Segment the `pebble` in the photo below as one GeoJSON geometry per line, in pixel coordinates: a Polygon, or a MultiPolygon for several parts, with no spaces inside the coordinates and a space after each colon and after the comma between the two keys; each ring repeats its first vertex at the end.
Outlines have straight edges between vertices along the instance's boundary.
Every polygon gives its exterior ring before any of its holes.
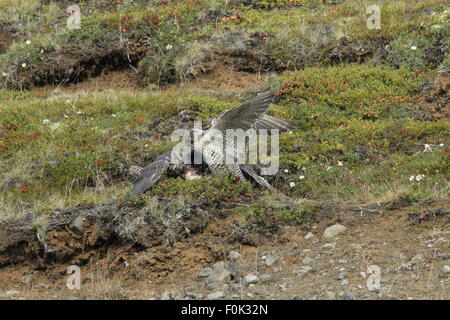
{"type": "Polygon", "coordinates": [[[168,292],[163,292],[160,297],[160,300],[174,300],[176,295],[176,293],[171,291],[166,291],[168,292]]]}
{"type": "Polygon", "coordinates": [[[213,271],[211,268],[208,267],[206,268],[201,269],[199,273],[198,272],[198,277],[207,277],[211,275],[213,271]]]}
{"type": "Polygon", "coordinates": [[[305,257],[302,262],[303,262],[304,265],[308,265],[312,263],[314,260],[314,259],[307,257],[305,257]]]}
{"type": "Polygon", "coordinates": [[[8,297],[15,296],[20,294],[20,291],[16,290],[8,290],[10,291],[6,291],[5,294],[8,297]]]}
{"type": "Polygon", "coordinates": [[[310,266],[302,266],[304,267],[300,267],[296,272],[296,274],[301,276],[307,274],[311,269],[312,271],[312,267],[310,266]]]}
{"type": "Polygon", "coordinates": [[[322,246],[322,248],[327,249],[334,249],[336,246],[336,242],[332,242],[330,243],[326,243],[326,244],[322,246]]]}
{"type": "Polygon", "coordinates": [[[327,300],[335,300],[336,298],[336,294],[334,292],[328,291],[326,293],[325,291],[324,298],[327,300]]]}
{"type": "Polygon", "coordinates": [[[336,224],[325,229],[323,236],[326,238],[333,238],[345,231],[346,231],[347,228],[344,226],[340,224],[336,224]]]}
{"type": "Polygon", "coordinates": [[[339,273],[338,276],[338,280],[342,280],[345,279],[346,275],[346,272],[343,271],[339,273]]]}
{"type": "Polygon", "coordinates": [[[444,265],[441,270],[443,274],[450,274],[450,266],[446,265],[444,265]]]}
{"type": "Polygon", "coordinates": [[[247,286],[251,284],[255,284],[259,282],[259,278],[255,275],[251,274],[249,274],[244,277],[243,282],[244,285],[247,286]]]}
{"type": "Polygon", "coordinates": [[[356,296],[352,293],[347,292],[343,292],[341,296],[341,299],[344,300],[355,300],[356,298],[356,296]]]}
{"type": "Polygon", "coordinates": [[[29,275],[26,275],[22,277],[21,276],[20,282],[25,285],[27,285],[31,284],[33,277],[33,275],[31,274],[27,274],[29,275]]]}
{"type": "Polygon", "coordinates": [[[269,254],[265,256],[265,261],[266,265],[270,267],[271,266],[278,260],[278,257],[269,254]]]}
{"type": "Polygon", "coordinates": [[[419,254],[415,256],[411,259],[410,263],[412,264],[417,265],[418,265],[424,262],[425,260],[425,256],[423,254],[419,254]]]}
{"type": "Polygon", "coordinates": [[[234,261],[234,260],[238,260],[241,256],[239,252],[235,251],[230,251],[228,257],[228,259],[234,261]]]}
{"type": "Polygon", "coordinates": [[[271,274],[262,274],[261,276],[260,274],[260,278],[259,276],[261,282],[270,282],[272,279],[273,278],[271,274]]]}
{"type": "Polygon", "coordinates": [[[304,240],[305,238],[306,240],[310,239],[314,237],[314,234],[310,232],[304,236],[304,240]]]}
{"type": "Polygon", "coordinates": [[[207,296],[207,299],[210,300],[216,300],[221,299],[225,297],[225,295],[223,291],[219,291],[212,293],[207,296]]]}

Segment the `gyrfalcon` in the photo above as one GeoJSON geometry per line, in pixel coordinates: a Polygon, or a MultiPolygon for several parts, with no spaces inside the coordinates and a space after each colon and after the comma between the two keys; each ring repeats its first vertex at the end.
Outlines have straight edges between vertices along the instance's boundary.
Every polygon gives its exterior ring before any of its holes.
{"type": "Polygon", "coordinates": [[[186,146],[181,149],[175,149],[158,155],[153,162],[143,168],[135,166],[129,169],[139,176],[133,183],[133,188],[126,199],[137,196],[143,193],[153,186],[164,173],[175,175],[182,175],[187,179],[195,179],[201,177],[195,174],[198,166],[187,164],[185,160],[187,154],[193,158],[197,155],[201,155],[203,159],[202,165],[214,175],[232,175],[243,180],[250,178],[260,185],[272,191],[278,191],[262,177],[256,173],[250,164],[228,163],[224,160],[224,155],[227,151],[221,152],[229,143],[226,138],[226,133],[227,129],[240,129],[244,130],[252,129],[259,130],[264,129],[269,130],[276,129],[280,132],[292,131],[296,129],[295,125],[288,121],[274,117],[265,114],[269,106],[274,100],[277,95],[272,92],[266,92],[260,94],[253,99],[236,107],[222,111],[219,116],[211,121],[211,127],[203,131],[199,140],[200,147],[195,145],[186,146]],[[222,139],[226,141],[219,141],[216,135],[209,135],[212,129],[223,133],[222,139]]]}

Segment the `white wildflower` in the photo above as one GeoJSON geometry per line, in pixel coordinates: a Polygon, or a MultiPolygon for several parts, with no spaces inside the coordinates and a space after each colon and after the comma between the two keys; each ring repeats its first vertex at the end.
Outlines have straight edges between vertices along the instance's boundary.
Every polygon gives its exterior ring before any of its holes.
{"type": "Polygon", "coordinates": [[[115,118],[116,116],[116,114],[112,114],[111,116],[115,118]]]}
{"type": "Polygon", "coordinates": [[[417,175],[415,178],[417,182],[418,182],[424,179],[425,177],[425,175],[423,174],[419,174],[421,175],[417,175]]]}
{"type": "Polygon", "coordinates": [[[290,182],[289,186],[292,188],[295,187],[295,183],[294,182],[290,182]]]}
{"type": "Polygon", "coordinates": [[[287,173],[290,171],[288,169],[284,169],[284,172],[287,173]]]}
{"type": "Polygon", "coordinates": [[[29,45],[31,44],[31,41],[30,40],[26,40],[26,44],[29,45]]]}
{"type": "Polygon", "coordinates": [[[418,49],[417,48],[416,46],[411,46],[410,49],[414,51],[418,49]]]}
{"type": "Polygon", "coordinates": [[[2,76],[5,77],[8,75],[7,73],[3,72],[2,71],[2,76]]]}
{"type": "Polygon", "coordinates": [[[44,119],[42,123],[44,124],[42,125],[47,125],[51,122],[50,121],[49,119],[44,119]]]}
{"type": "Polygon", "coordinates": [[[300,175],[299,178],[301,180],[305,179],[305,176],[304,175],[300,175]]]}
{"type": "Polygon", "coordinates": [[[422,152],[432,152],[431,146],[428,144],[424,144],[424,151],[422,152]]]}
{"type": "Polygon", "coordinates": [[[168,44],[166,47],[167,50],[171,50],[173,48],[172,45],[168,44]]]}
{"type": "Polygon", "coordinates": [[[440,143],[439,146],[439,147],[443,147],[444,145],[444,143],[440,143]]]}
{"type": "Polygon", "coordinates": [[[415,176],[413,175],[409,177],[409,181],[414,181],[415,180],[415,176]]]}
{"type": "Polygon", "coordinates": [[[343,166],[343,162],[342,161],[338,161],[337,165],[339,166],[343,166]]]}
{"type": "Polygon", "coordinates": [[[24,62],[21,66],[23,67],[21,68],[26,68],[27,64],[25,63],[24,62]]]}

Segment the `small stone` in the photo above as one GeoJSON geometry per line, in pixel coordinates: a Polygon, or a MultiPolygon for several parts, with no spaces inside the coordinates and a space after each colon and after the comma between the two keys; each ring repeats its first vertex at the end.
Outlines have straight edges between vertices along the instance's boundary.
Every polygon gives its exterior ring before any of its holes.
{"type": "Polygon", "coordinates": [[[160,297],[160,300],[174,300],[176,295],[176,293],[171,291],[167,291],[167,292],[162,293],[160,297]]]}
{"type": "Polygon", "coordinates": [[[314,234],[310,232],[304,236],[304,240],[305,238],[306,240],[310,239],[314,237],[314,234]]]}
{"type": "Polygon", "coordinates": [[[223,291],[219,291],[212,293],[207,296],[207,299],[210,300],[216,300],[221,299],[225,297],[225,295],[223,291]]]}
{"type": "Polygon", "coordinates": [[[336,242],[332,242],[330,243],[326,243],[326,244],[322,246],[322,248],[327,249],[335,249],[336,245],[336,242]]]}
{"type": "Polygon", "coordinates": [[[326,238],[333,238],[345,231],[346,231],[346,227],[342,225],[338,224],[336,224],[325,229],[323,236],[326,238]]]}
{"type": "Polygon", "coordinates": [[[305,257],[302,262],[303,262],[304,265],[308,265],[312,263],[314,260],[314,259],[307,257],[305,257]]]}
{"type": "Polygon", "coordinates": [[[312,267],[310,266],[304,266],[300,268],[296,271],[297,276],[298,275],[301,276],[305,275],[312,270],[312,267]]]}
{"type": "Polygon", "coordinates": [[[364,272],[360,272],[361,277],[365,279],[367,276],[368,275],[364,272]]]}
{"type": "Polygon", "coordinates": [[[221,289],[225,286],[224,285],[222,282],[218,281],[213,281],[206,284],[207,289],[211,291],[219,289],[221,289]]]}
{"type": "Polygon", "coordinates": [[[278,257],[269,254],[265,256],[265,264],[270,267],[271,266],[276,262],[278,261],[278,257]]]}
{"type": "Polygon", "coordinates": [[[442,273],[446,275],[446,274],[450,274],[450,266],[446,265],[444,265],[441,270],[442,273]]]}
{"type": "Polygon", "coordinates": [[[238,260],[241,256],[239,252],[235,251],[230,251],[228,257],[228,259],[233,261],[234,260],[238,260]]]}
{"type": "Polygon", "coordinates": [[[261,276],[260,274],[260,278],[259,276],[261,282],[265,283],[266,282],[270,282],[272,279],[272,275],[270,274],[262,274],[261,276]]]}
{"type": "Polygon", "coordinates": [[[213,267],[212,273],[208,276],[208,280],[211,281],[219,281],[221,282],[226,281],[231,279],[231,271],[225,268],[225,262],[221,261],[214,264],[213,267]]]}
{"type": "Polygon", "coordinates": [[[204,268],[199,271],[198,276],[199,277],[207,277],[211,275],[213,271],[211,268],[207,267],[208,268],[204,268]]]}
{"type": "Polygon", "coordinates": [[[31,274],[27,274],[29,275],[26,275],[22,277],[21,276],[20,282],[25,285],[30,285],[33,279],[33,275],[31,274]]]}
{"type": "Polygon", "coordinates": [[[410,263],[415,264],[413,265],[418,265],[424,262],[425,260],[425,256],[423,254],[419,254],[415,256],[411,259],[410,263]]]}
{"type": "Polygon", "coordinates": [[[355,300],[356,298],[354,294],[352,293],[347,292],[343,292],[341,296],[341,299],[344,300],[355,300]]]}
{"type": "Polygon", "coordinates": [[[346,260],[338,260],[338,263],[341,264],[346,264],[349,262],[346,260]]]}
{"type": "Polygon", "coordinates": [[[410,263],[406,263],[408,264],[401,264],[400,269],[408,271],[414,270],[414,266],[410,263]]]}
{"type": "Polygon", "coordinates": [[[46,284],[40,283],[41,284],[37,284],[34,288],[39,289],[50,289],[50,286],[46,284]]]}
{"type": "Polygon", "coordinates": [[[244,277],[243,282],[244,285],[247,286],[251,284],[255,284],[259,282],[259,278],[255,275],[251,274],[249,274],[244,277]]]}
{"type": "Polygon", "coordinates": [[[341,285],[345,285],[344,286],[349,284],[349,281],[345,279],[341,281],[341,285]]]}
{"type": "Polygon", "coordinates": [[[16,296],[20,294],[20,291],[16,290],[8,290],[10,291],[6,291],[5,294],[7,297],[16,296]]]}
{"type": "Polygon", "coordinates": [[[239,273],[240,269],[240,266],[238,262],[231,262],[227,264],[223,267],[228,271],[229,271],[232,277],[236,277],[239,273]]]}
{"type": "Polygon", "coordinates": [[[327,291],[326,293],[325,291],[324,298],[324,299],[329,300],[335,300],[336,298],[336,294],[333,292],[327,291]]]}
{"type": "Polygon", "coordinates": [[[233,292],[240,292],[242,290],[242,286],[240,285],[231,285],[230,287],[230,291],[233,292]]]}
{"type": "Polygon", "coordinates": [[[338,280],[342,280],[345,279],[346,275],[346,272],[343,271],[339,273],[338,276],[338,280]]]}

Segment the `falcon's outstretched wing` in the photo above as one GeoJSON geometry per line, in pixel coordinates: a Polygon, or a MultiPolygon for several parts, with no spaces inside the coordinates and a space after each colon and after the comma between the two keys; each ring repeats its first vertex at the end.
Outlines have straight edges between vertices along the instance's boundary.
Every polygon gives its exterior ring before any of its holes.
{"type": "Polygon", "coordinates": [[[281,132],[280,133],[284,132],[293,131],[297,129],[297,127],[292,123],[288,121],[274,117],[269,115],[263,114],[262,116],[257,119],[253,127],[253,128],[257,130],[260,129],[265,129],[269,130],[273,129],[277,129],[281,132]]]}
{"type": "Polygon", "coordinates": [[[252,128],[259,117],[261,117],[268,108],[270,104],[274,100],[275,96],[273,92],[265,92],[257,96],[253,99],[234,108],[223,111],[218,118],[213,120],[212,127],[221,131],[224,131],[228,129],[241,129],[246,130],[252,128]]]}
{"type": "Polygon", "coordinates": [[[128,198],[140,195],[152,187],[167,170],[170,164],[172,151],[169,151],[157,156],[153,162],[141,169],[141,175],[135,180],[133,182],[134,187],[128,196],[128,198]]]}

